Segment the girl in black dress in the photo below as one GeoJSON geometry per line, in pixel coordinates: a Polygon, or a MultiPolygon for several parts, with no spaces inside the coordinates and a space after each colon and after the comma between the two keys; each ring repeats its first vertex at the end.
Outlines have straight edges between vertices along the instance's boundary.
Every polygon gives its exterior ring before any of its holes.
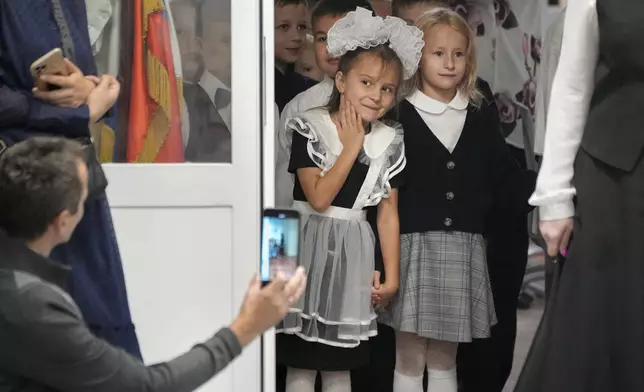
{"type": "Polygon", "coordinates": [[[402,81],[415,73],[423,43],[421,31],[397,18],[381,19],[362,7],[335,23],[327,38],[329,52],[341,60],[329,106],[310,110],[289,121],[288,130],[293,134],[289,171],[295,174],[294,206],[302,215],[302,235],[301,262],[308,272],[309,283],[305,294],[278,328],[278,363],[288,366],[286,392],[312,392],[317,371],[322,371],[322,390],[328,392],[345,392],[351,389],[349,370],[366,365],[369,359],[368,340],[377,333],[374,305],[383,305],[398,289],[399,236],[396,187],[400,184],[400,174],[405,166],[404,146],[401,127],[384,124],[378,120],[395,104],[397,92],[402,81]],[[382,285],[374,276],[374,236],[364,211],[367,206],[378,206],[378,226],[387,278],[382,285]]]}

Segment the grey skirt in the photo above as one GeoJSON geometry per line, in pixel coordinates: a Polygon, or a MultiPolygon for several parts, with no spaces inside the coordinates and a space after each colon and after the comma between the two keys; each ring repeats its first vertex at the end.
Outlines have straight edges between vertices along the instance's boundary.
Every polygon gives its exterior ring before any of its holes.
{"type": "Polygon", "coordinates": [[[496,316],[486,260],[485,245],[483,237],[479,234],[456,232],[427,232],[401,235],[401,247],[400,284],[399,291],[387,308],[380,312],[380,321],[399,331],[414,333],[422,337],[451,342],[470,342],[474,339],[490,337],[490,327],[496,323],[496,316]]]}

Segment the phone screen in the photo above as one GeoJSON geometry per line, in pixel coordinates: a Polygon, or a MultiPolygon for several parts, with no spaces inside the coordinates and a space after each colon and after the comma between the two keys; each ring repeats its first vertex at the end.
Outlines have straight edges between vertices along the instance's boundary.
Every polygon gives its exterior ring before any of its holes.
{"type": "Polygon", "coordinates": [[[269,282],[280,271],[287,279],[292,276],[298,265],[300,223],[299,214],[294,211],[266,210],[264,214],[262,223],[260,276],[263,282],[269,282]]]}

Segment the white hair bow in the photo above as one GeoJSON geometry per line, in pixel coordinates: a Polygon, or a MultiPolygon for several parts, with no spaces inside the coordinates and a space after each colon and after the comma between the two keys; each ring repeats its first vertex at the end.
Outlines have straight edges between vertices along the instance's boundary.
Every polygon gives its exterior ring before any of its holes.
{"type": "Polygon", "coordinates": [[[397,54],[404,68],[403,76],[405,80],[411,78],[417,70],[422,54],[422,49],[424,45],[423,32],[414,26],[410,26],[400,18],[389,16],[385,18],[373,16],[372,12],[362,7],[358,7],[336,22],[327,34],[327,47],[329,54],[335,57],[340,57],[346,53],[359,47],[366,49],[389,43],[389,47],[397,54]]]}

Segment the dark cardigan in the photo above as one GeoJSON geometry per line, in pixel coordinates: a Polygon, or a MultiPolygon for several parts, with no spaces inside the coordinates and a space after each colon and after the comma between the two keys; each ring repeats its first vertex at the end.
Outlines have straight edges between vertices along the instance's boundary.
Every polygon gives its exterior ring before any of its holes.
{"type": "Polygon", "coordinates": [[[404,100],[398,109],[398,120],[402,125],[405,132],[405,144],[407,160],[404,185],[400,188],[399,199],[400,229],[402,234],[407,233],[452,230],[473,233],[483,233],[493,207],[512,209],[525,214],[531,209],[527,201],[534,188],[537,173],[521,170],[511,154],[500,132],[496,108],[487,97],[478,108],[470,105],[464,127],[457,145],[452,153],[447,150],[426,125],[412,104],[404,100]]]}

